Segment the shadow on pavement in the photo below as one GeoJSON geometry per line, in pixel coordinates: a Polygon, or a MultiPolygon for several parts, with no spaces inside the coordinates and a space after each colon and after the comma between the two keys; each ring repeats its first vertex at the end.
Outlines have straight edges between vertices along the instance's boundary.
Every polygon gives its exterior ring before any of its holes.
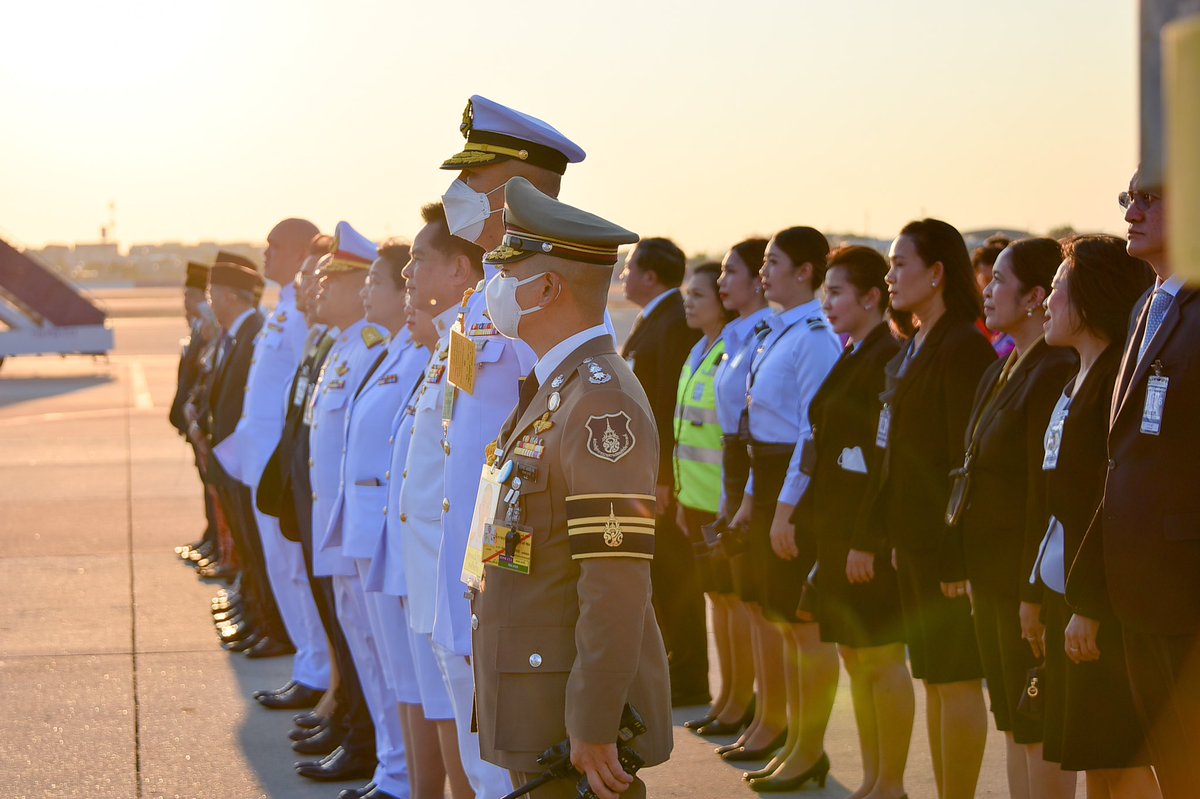
{"type": "Polygon", "coordinates": [[[0,370],[0,407],[12,406],[20,403],[55,397],[112,383],[116,380],[111,375],[34,376],[7,377],[0,370]]]}

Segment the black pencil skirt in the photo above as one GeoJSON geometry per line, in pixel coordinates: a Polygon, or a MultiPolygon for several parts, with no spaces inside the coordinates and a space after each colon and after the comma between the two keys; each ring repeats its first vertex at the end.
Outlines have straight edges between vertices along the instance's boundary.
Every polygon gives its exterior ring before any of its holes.
{"type": "Polygon", "coordinates": [[[754,478],[752,511],[745,571],[742,583],[749,581],[752,597],[746,600],[760,603],[768,620],[785,623],[799,623],[796,612],[809,573],[815,561],[815,547],[805,547],[797,558],[785,560],[775,554],[770,541],[770,530],[775,515],[779,495],[784,483],[793,448],[788,445],[751,443],[750,455],[754,478]]]}
{"type": "Polygon", "coordinates": [[[1042,609],[1046,630],[1046,653],[1043,685],[1045,694],[1044,760],[1061,764],[1064,769],[1074,771],[1126,768],[1149,765],[1146,745],[1130,688],[1121,629],[1115,619],[1101,619],[1097,643],[1101,655],[1098,661],[1076,664],[1069,660],[1064,650],[1065,630],[1072,612],[1061,595],[1047,590],[1042,609]]]}

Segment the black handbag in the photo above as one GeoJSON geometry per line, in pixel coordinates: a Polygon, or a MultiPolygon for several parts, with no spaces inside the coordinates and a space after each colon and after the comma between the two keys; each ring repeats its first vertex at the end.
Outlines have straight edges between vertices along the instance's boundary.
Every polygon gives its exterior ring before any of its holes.
{"type": "Polygon", "coordinates": [[[1028,670],[1026,684],[1019,701],[1017,709],[1020,714],[1028,720],[1039,725],[1043,722],[1045,710],[1045,703],[1043,691],[1043,678],[1044,666],[1038,666],[1028,670]]]}
{"type": "Polygon", "coordinates": [[[973,444],[966,452],[962,466],[950,472],[950,476],[953,480],[950,495],[945,514],[945,522],[948,527],[956,527],[959,522],[966,507],[969,496],[970,486],[970,465],[973,455],[973,444]]]}

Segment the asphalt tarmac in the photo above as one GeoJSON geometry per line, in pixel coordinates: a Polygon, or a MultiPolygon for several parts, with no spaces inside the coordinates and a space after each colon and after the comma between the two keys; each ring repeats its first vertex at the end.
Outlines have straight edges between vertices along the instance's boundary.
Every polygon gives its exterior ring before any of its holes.
{"type": "MultiPolygon", "coordinates": [[[[42,357],[8,359],[0,372],[0,629],[0,796],[112,799],[175,797],[183,799],[334,798],[343,785],[315,784],[296,776],[286,735],[292,713],[262,710],[249,696],[254,689],[276,687],[290,679],[290,657],[253,661],[220,649],[209,618],[208,601],[218,586],[202,583],[174,555],[173,546],[197,539],[204,524],[201,491],[188,449],[165,420],[173,393],[180,337],[185,334],[176,290],[104,293],[116,333],[116,349],[108,359],[42,357]]],[[[642,773],[652,797],[747,797],[753,794],[740,779],[741,770],[716,758],[711,749],[729,738],[705,741],[677,726],[702,708],[677,710],[675,755],[668,764],[642,773]]],[[[825,746],[834,767],[826,788],[795,793],[810,797],[846,797],[858,784],[861,772],[847,676],[843,673],[825,746]]],[[[917,685],[917,714],[906,784],[911,799],[935,796],[923,712],[923,694],[917,685]]],[[[1001,735],[991,732],[978,797],[1007,796],[1001,735]]],[[[633,321],[633,309],[614,303],[614,321],[622,335],[633,321]]]]}

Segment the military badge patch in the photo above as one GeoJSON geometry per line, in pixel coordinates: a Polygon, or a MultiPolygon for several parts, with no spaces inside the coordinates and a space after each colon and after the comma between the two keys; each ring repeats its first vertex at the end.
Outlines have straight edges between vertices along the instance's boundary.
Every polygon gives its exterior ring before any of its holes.
{"type": "Polygon", "coordinates": [[[586,424],[589,435],[586,448],[595,457],[615,463],[632,451],[637,441],[630,427],[631,419],[627,413],[621,412],[599,416],[590,416],[586,424]]]}

